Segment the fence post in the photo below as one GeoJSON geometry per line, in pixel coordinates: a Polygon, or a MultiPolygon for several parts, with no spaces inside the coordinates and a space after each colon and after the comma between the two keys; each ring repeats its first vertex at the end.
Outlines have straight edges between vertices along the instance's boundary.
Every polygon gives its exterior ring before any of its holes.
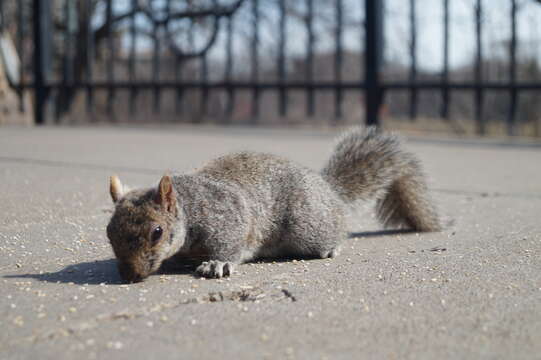
{"type": "Polygon", "coordinates": [[[365,94],[365,117],[366,125],[379,125],[379,112],[383,96],[383,91],[380,80],[380,70],[383,54],[383,18],[384,0],[365,0],[365,94]]]}
{"type": "Polygon", "coordinates": [[[35,96],[34,103],[34,116],[35,124],[40,125],[44,124],[46,119],[46,106],[48,94],[47,82],[49,78],[49,73],[51,62],[51,33],[52,29],[51,22],[51,5],[49,0],[33,0],[33,27],[34,49],[34,92],[35,96]]]}

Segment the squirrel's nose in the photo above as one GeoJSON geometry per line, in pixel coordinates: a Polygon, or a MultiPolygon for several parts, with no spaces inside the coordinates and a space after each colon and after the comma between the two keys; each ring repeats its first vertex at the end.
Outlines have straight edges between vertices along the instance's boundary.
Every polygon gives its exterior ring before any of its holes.
{"type": "Polygon", "coordinates": [[[134,267],[128,263],[120,262],[119,261],[118,266],[119,274],[124,281],[128,283],[133,283],[140,282],[144,279],[142,275],[135,271],[134,267]]]}

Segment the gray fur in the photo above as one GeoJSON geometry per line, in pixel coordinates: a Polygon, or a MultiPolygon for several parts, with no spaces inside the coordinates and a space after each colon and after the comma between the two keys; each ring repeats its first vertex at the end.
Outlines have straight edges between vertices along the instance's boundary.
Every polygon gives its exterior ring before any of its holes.
{"type": "Polygon", "coordinates": [[[439,218],[429,196],[425,179],[420,163],[413,155],[402,150],[398,137],[386,134],[380,134],[376,128],[369,128],[365,131],[359,128],[354,128],[340,137],[334,152],[322,172],[323,177],[331,183],[345,202],[352,202],[358,200],[377,199],[376,211],[378,218],[385,227],[407,228],[419,231],[437,231],[441,228],[439,218]]]}
{"type": "Polygon", "coordinates": [[[333,257],[338,254],[341,241],[346,238],[345,215],[347,203],[376,196],[378,200],[378,216],[386,226],[408,226],[418,230],[435,230],[439,228],[438,219],[426,194],[426,187],[419,164],[411,155],[401,151],[396,138],[378,134],[375,130],[353,129],[342,137],[328,163],[321,174],[285,159],[269,154],[246,152],[227,155],[213,160],[194,173],[172,177],[172,187],[175,198],[174,207],[156,204],[160,191],[167,192],[168,177],[163,189],[139,190],[120,195],[117,191],[111,191],[117,196],[116,209],[108,228],[108,235],[119,262],[131,270],[121,270],[126,281],[138,281],[149,275],[166,259],[177,261],[190,257],[206,260],[196,271],[205,277],[220,277],[232,274],[234,265],[262,257],[296,256],[309,257],[333,257]],[[168,237],[151,244],[149,232],[157,223],[168,237]],[[133,242],[133,234],[139,234],[138,242],[133,242]],[[152,267],[144,262],[152,258],[152,267]],[[131,237],[131,246],[126,245],[131,237]]]}

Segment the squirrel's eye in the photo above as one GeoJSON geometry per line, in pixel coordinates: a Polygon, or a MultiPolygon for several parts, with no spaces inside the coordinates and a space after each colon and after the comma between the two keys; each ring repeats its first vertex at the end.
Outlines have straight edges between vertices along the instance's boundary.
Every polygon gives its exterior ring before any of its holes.
{"type": "Polygon", "coordinates": [[[152,232],[152,241],[154,242],[158,241],[161,237],[163,233],[163,228],[162,230],[161,226],[157,226],[152,232]]]}

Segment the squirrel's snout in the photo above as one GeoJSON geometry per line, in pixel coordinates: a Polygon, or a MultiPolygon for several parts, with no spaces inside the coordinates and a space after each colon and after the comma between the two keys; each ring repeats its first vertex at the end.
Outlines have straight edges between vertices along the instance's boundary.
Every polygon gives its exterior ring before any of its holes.
{"type": "Polygon", "coordinates": [[[118,270],[121,277],[125,282],[130,283],[135,283],[143,281],[146,276],[144,276],[135,270],[135,268],[131,265],[127,263],[122,262],[118,262],[118,270]]]}

